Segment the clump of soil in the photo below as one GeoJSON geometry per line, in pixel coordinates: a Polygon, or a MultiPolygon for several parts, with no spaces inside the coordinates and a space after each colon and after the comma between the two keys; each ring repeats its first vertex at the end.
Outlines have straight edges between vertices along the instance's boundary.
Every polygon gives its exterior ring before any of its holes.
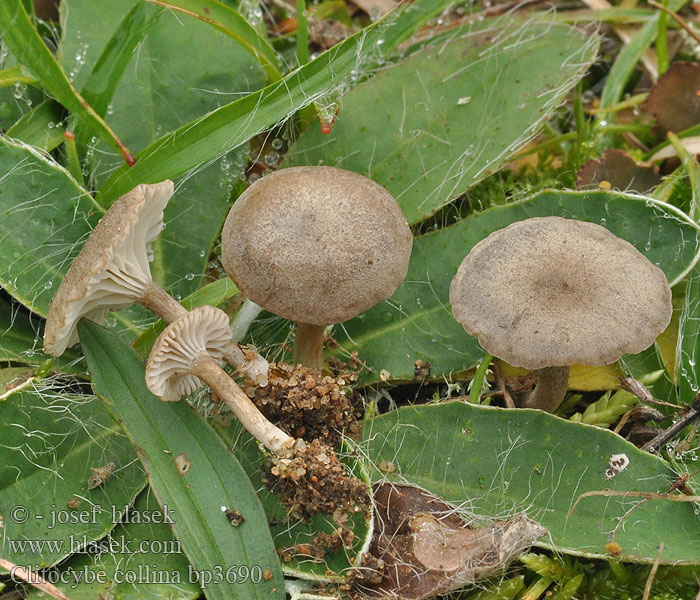
{"type": "Polygon", "coordinates": [[[360,479],[347,475],[344,465],[340,463],[333,449],[322,441],[318,439],[306,444],[302,439],[297,441],[289,456],[283,457],[271,455],[265,461],[262,479],[267,488],[279,498],[282,503],[290,507],[290,518],[304,519],[318,513],[333,515],[334,520],[339,523],[343,523],[346,514],[360,511],[369,512],[370,502],[367,484],[360,479]]]}
{"type": "Polygon", "coordinates": [[[314,562],[322,562],[327,554],[333,554],[342,548],[351,548],[354,540],[354,534],[350,529],[340,526],[331,533],[322,532],[313,537],[310,543],[301,543],[288,547],[278,549],[281,559],[285,562],[289,562],[294,558],[300,556],[309,559],[314,562]]]}
{"type": "Polygon", "coordinates": [[[294,437],[303,439],[308,442],[318,439],[335,448],[339,447],[343,434],[352,437],[357,437],[360,432],[364,408],[361,399],[347,386],[356,380],[356,375],[352,373],[335,376],[323,376],[319,371],[301,366],[294,366],[281,363],[270,363],[267,387],[247,387],[246,392],[266,418],[294,437]]]}

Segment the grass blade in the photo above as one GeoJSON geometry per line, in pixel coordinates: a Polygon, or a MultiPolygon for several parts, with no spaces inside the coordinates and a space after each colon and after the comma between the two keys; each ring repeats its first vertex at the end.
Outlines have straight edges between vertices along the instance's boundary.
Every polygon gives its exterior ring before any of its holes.
{"type": "Polygon", "coordinates": [[[96,134],[114,149],[119,152],[128,164],[133,164],[133,156],[104,121],[76,90],[57,61],[34,28],[21,3],[14,0],[0,0],[0,36],[21,64],[30,70],[38,79],[45,90],[70,111],[85,121],[96,134]]]}
{"type": "Polygon", "coordinates": [[[267,40],[238,13],[217,0],[147,0],[148,2],[186,14],[208,23],[215,28],[233,39],[256,58],[271,81],[277,81],[282,78],[277,57],[274,50],[267,40]]]}

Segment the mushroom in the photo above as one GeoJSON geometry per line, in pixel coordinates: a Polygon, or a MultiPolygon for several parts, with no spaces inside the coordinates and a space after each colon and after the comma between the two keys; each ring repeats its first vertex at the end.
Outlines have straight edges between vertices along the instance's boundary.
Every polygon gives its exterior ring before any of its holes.
{"type": "Polygon", "coordinates": [[[637,353],[649,347],[670,322],[672,310],[670,289],[664,273],[629,243],[596,224],[557,217],[537,217],[514,223],[493,233],[475,245],[462,262],[450,286],[450,299],[454,316],[470,334],[476,336],[484,349],[513,365],[538,370],[538,382],[534,391],[520,400],[520,405],[554,412],[566,394],[570,364],[603,365],[615,362],[625,353],[637,353]]]}
{"type": "Polygon", "coordinates": [[[267,310],[298,323],[297,329],[295,362],[321,370],[324,326],[350,319],[391,296],[406,275],[412,246],[411,232],[395,199],[383,188],[369,178],[340,168],[316,166],[281,169],[258,180],[239,197],[229,213],[222,232],[222,260],[225,270],[243,293],[254,302],[267,310]]]}
{"type": "MultiPolygon", "coordinates": [[[[173,182],[167,180],[156,184],[141,184],[114,202],[97,225],[67,272],[50,304],[44,335],[44,349],[49,355],[60,356],[70,346],[78,342],[77,323],[82,317],[101,323],[109,311],[124,308],[138,302],[167,322],[172,322],[188,311],[152,280],[149,263],[153,258],[151,243],[156,239],[163,227],[163,211],[174,190],[173,182]]],[[[224,351],[227,362],[237,367],[247,368],[248,361],[236,343],[230,343],[224,351]]],[[[266,369],[260,369],[260,362],[253,356],[252,363],[259,383],[266,383],[266,369]]]]}
{"type": "Polygon", "coordinates": [[[232,335],[227,314],[219,309],[209,306],[203,306],[183,314],[169,325],[157,339],[148,358],[145,377],[148,389],[164,401],[178,401],[199,387],[203,381],[209,385],[229,407],[245,428],[269,450],[275,454],[283,453],[294,445],[294,439],[268,421],[229,375],[221,368],[220,363],[231,340],[232,335]]]}

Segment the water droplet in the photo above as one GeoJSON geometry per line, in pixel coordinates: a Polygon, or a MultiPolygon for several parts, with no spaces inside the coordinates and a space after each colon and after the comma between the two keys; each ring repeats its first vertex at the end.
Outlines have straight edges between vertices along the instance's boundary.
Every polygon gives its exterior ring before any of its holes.
{"type": "Polygon", "coordinates": [[[203,258],[206,256],[206,251],[204,250],[200,250],[199,255],[202,259],[203,258]]]}
{"type": "Polygon", "coordinates": [[[276,150],[282,149],[283,145],[283,140],[279,138],[274,138],[271,143],[272,148],[276,150]]]}
{"type": "Polygon", "coordinates": [[[185,275],[185,279],[189,281],[192,281],[194,278],[194,274],[192,273],[188,273],[185,275]]]}
{"type": "Polygon", "coordinates": [[[647,241],[644,247],[645,250],[648,251],[651,249],[651,245],[652,246],[650,241],[647,241]]]}
{"type": "Polygon", "coordinates": [[[601,226],[605,226],[607,221],[606,222],[606,218],[601,218],[600,222],[601,226]]]}
{"type": "Polygon", "coordinates": [[[388,323],[392,321],[393,320],[393,316],[391,312],[388,311],[383,313],[383,320],[388,323]]]}
{"type": "Polygon", "coordinates": [[[44,285],[44,288],[47,290],[52,288],[53,283],[50,281],[44,285]]]}

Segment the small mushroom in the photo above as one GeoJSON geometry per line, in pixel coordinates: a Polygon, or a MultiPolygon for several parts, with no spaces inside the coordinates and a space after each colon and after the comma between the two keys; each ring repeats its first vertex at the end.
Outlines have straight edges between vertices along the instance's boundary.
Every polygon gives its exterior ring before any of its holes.
{"type": "Polygon", "coordinates": [[[148,358],[145,375],[147,387],[153,394],[166,401],[177,401],[194,391],[204,382],[226,403],[245,428],[271,452],[278,454],[292,448],[295,440],[268,421],[228,374],[221,368],[220,362],[232,337],[227,314],[212,306],[202,306],[184,314],[169,325],[157,339],[148,358]]]}
{"type": "Polygon", "coordinates": [[[295,361],[308,367],[321,369],[324,326],[350,319],[391,296],[406,275],[412,246],[411,232],[395,199],[382,187],[370,179],[355,173],[334,167],[294,167],[277,171],[258,180],[240,196],[230,211],[222,232],[222,260],[225,270],[243,293],[263,308],[298,323],[295,361]]]}
{"type": "Polygon", "coordinates": [[[603,365],[615,362],[625,353],[637,353],[649,347],[670,322],[672,310],[670,289],[664,274],[629,243],[596,224],[557,217],[537,217],[514,223],[493,233],[475,245],[461,264],[450,288],[450,298],[454,315],[468,333],[476,336],[485,350],[513,365],[538,370],[538,383],[535,390],[521,399],[519,405],[554,412],[566,394],[570,364],[603,365]]]}
{"type": "MultiPolygon", "coordinates": [[[[151,244],[158,236],[163,227],[163,211],[174,190],[173,182],[168,180],[155,184],[141,184],[114,202],[97,225],[69,269],[50,304],[44,336],[44,349],[49,355],[60,356],[70,346],[78,342],[77,323],[82,317],[101,323],[110,311],[125,308],[135,303],[140,303],[167,322],[171,322],[187,312],[174,298],[153,282],[148,263],[153,259],[151,244]]],[[[237,367],[246,368],[249,363],[236,343],[230,343],[224,351],[227,362],[237,367]]],[[[266,370],[258,375],[259,383],[266,384],[266,370]]]]}

